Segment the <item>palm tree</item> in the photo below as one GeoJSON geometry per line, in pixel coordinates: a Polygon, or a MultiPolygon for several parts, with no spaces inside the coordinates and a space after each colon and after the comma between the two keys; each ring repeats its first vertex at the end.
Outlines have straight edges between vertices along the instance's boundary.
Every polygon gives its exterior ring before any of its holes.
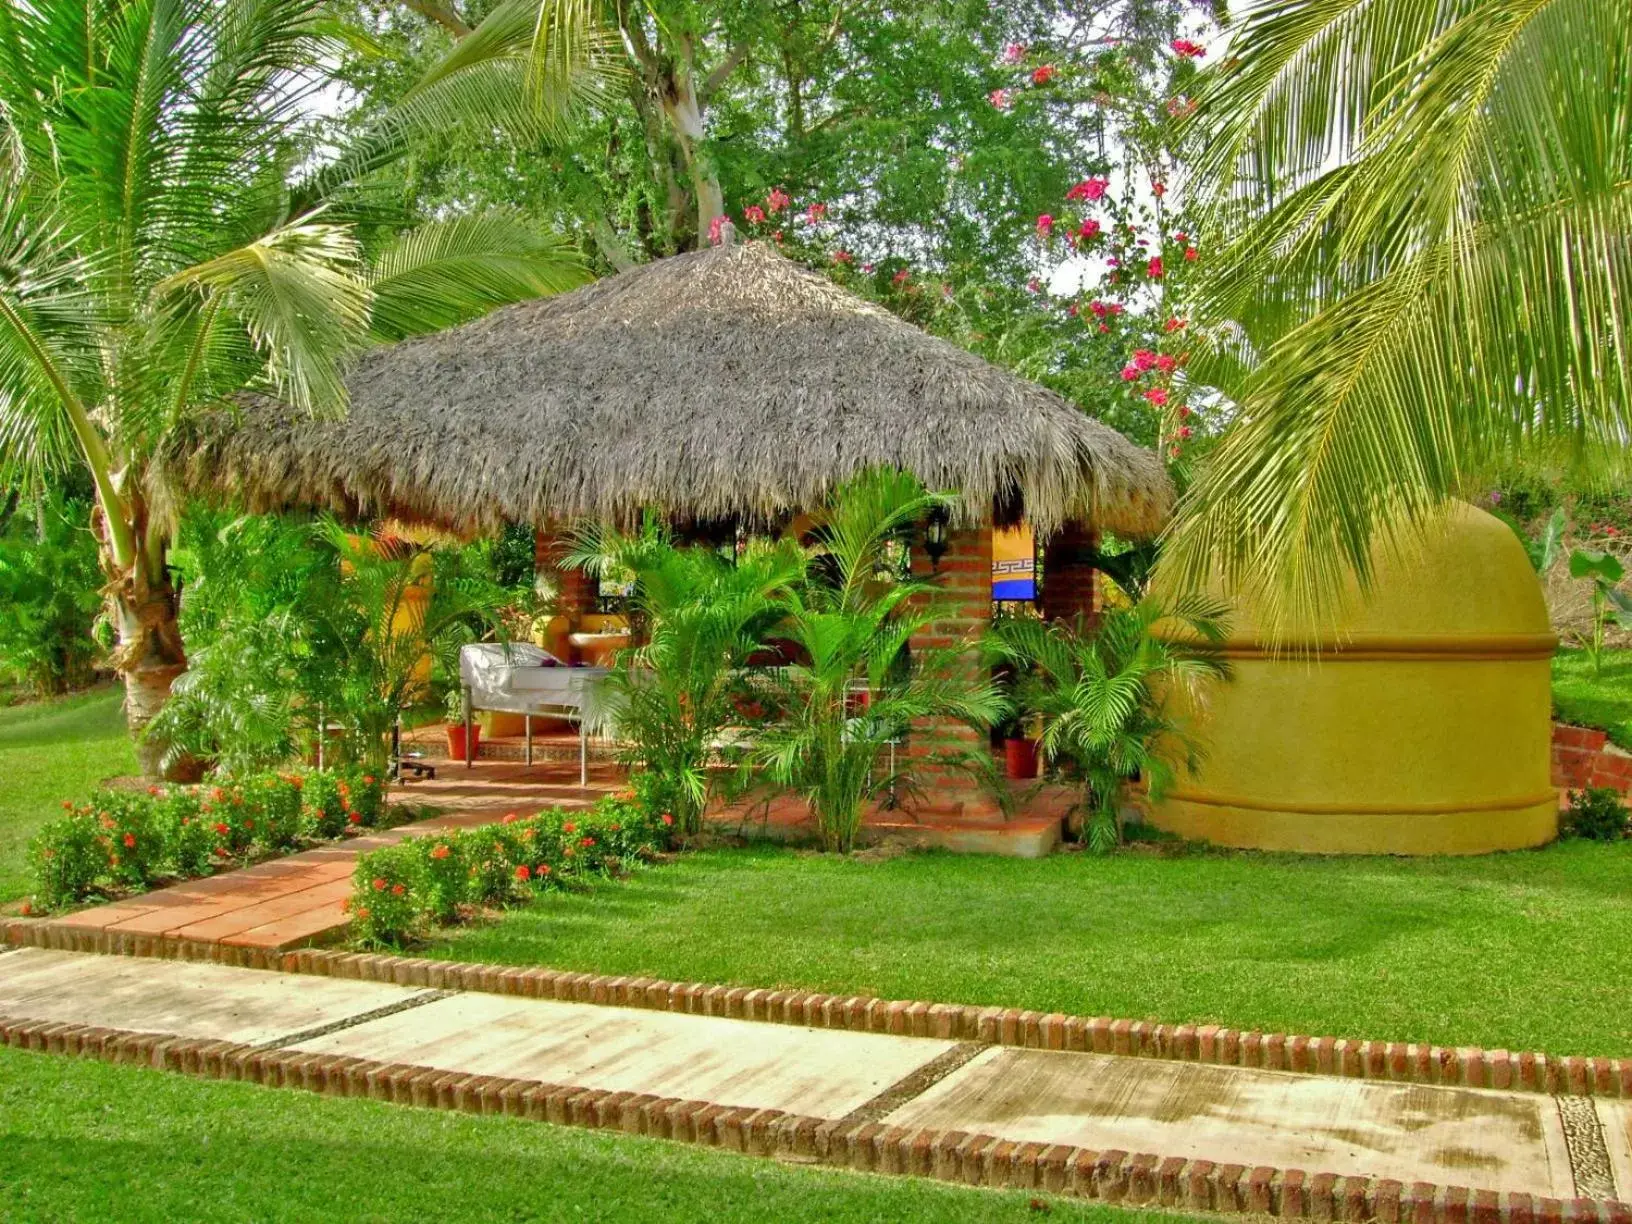
{"type": "Polygon", "coordinates": [[[1198,319],[1213,323],[1214,354],[1191,369],[1224,387],[1239,406],[1239,418],[1186,500],[1165,561],[1193,584],[1220,566],[1236,581],[1267,580],[1266,615],[1280,625],[1327,616],[1352,572],[1367,582],[1374,549],[1421,531],[1470,472],[1502,454],[1561,437],[1589,462],[1625,448],[1632,429],[1632,29],[1623,0],[1263,0],[1246,10],[1199,99],[1194,187],[1229,240],[1203,290],[1198,319]]]}
{"type": "Polygon", "coordinates": [[[1160,801],[1177,779],[1178,770],[1196,771],[1201,749],[1167,710],[1167,699],[1175,684],[1195,689],[1209,681],[1227,678],[1229,671],[1221,652],[1223,607],[1213,600],[1194,598],[1165,602],[1151,595],[1130,607],[1108,610],[1094,627],[1010,617],[995,623],[986,640],[989,657],[1014,669],[1016,704],[1021,712],[1043,717],[1041,748],[1046,759],[1071,761],[1082,781],[1089,846],[1103,853],[1121,841],[1121,810],[1133,781],[1142,781],[1152,801],[1160,801]]]}
{"type": "Polygon", "coordinates": [[[836,490],[828,507],[816,516],[800,582],[790,593],[777,634],[792,647],[798,661],[765,676],[772,721],[760,732],[754,754],[771,782],[802,792],[826,848],[847,853],[853,846],[869,802],[897,785],[902,775],[879,766],[890,744],[903,738],[915,722],[952,718],[982,729],[1004,714],[1004,701],[989,676],[976,674],[965,653],[957,650],[908,650],[909,642],[946,617],[933,582],[900,574],[897,555],[901,542],[949,499],[926,491],[911,474],[882,469],[863,473],[836,490]]]}
{"type": "MultiPolygon", "coordinates": [[[[157,771],[165,750],[141,736],[187,663],[176,623],[176,593],[165,563],[171,527],[155,509],[149,462],[177,426],[247,388],[271,391],[304,411],[335,411],[344,403],[340,360],[359,343],[447,325],[499,304],[578,284],[582,270],[563,244],[502,215],[452,218],[399,237],[369,261],[346,214],[344,174],[299,181],[310,152],[305,132],[331,21],[316,0],[39,0],[0,9],[0,480],[83,465],[95,490],[95,523],[126,689],[126,712],[145,770],[157,771]]],[[[347,163],[358,174],[378,159],[347,163]]]]}
{"type": "Polygon", "coordinates": [[[679,831],[696,833],[720,775],[714,767],[731,759],[730,728],[743,724],[749,691],[745,673],[784,614],[787,593],[803,572],[803,555],[794,542],[751,542],[741,557],[729,560],[705,546],[682,546],[655,521],[633,536],[589,525],[581,529],[566,562],[599,575],[613,575],[633,581],[628,607],[645,641],[620,653],[602,688],[603,718],[628,749],[627,762],[645,770],[653,801],[674,815],[679,831]]]}

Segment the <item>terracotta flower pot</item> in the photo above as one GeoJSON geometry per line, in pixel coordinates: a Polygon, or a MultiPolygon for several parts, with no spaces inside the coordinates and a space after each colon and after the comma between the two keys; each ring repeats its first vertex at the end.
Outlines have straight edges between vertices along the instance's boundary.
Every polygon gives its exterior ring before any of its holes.
{"type": "MultiPolygon", "coordinates": [[[[447,724],[446,730],[450,759],[463,761],[466,756],[465,727],[461,724],[447,724]]],[[[473,722],[470,728],[470,754],[472,758],[476,757],[479,746],[481,733],[479,724],[473,722]]]]}
{"type": "Polygon", "coordinates": [[[1012,780],[1028,780],[1038,777],[1039,765],[1038,742],[1023,738],[1009,738],[1004,741],[1005,753],[1006,776],[1012,780]]]}

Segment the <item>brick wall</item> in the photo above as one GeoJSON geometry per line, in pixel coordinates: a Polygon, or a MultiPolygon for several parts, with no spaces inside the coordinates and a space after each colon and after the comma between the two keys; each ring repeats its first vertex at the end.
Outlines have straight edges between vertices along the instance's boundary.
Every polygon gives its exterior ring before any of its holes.
{"type": "Polygon", "coordinates": [[[1096,614],[1095,591],[1095,569],[1087,561],[1094,549],[1094,534],[1082,524],[1067,524],[1045,542],[1040,609],[1045,619],[1074,621],[1080,614],[1091,624],[1096,614]]]}
{"type": "MultiPolygon", "coordinates": [[[[949,529],[947,551],[933,571],[928,556],[915,547],[913,554],[914,575],[936,578],[943,615],[910,642],[913,651],[920,654],[928,650],[963,649],[961,665],[973,683],[983,680],[985,673],[978,654],[978,641],[990,623],[992,534],[989,523],[976,528],[949,529]]],[[[942,754],[989,751],[986,735],[953,720],[924,720],[914,725],[905,754],[910,758],[927,758],[942,754]]],[[[914,767],[914,775],[926,792],[924,803],[935,806],[960,803],[967,807],[983,799],[978,786],[969,775],[924,761],[914,767]]]]}
{"type": "Polygon", "coordinates": [[[1554,723],[1552,746],[1552,783],[1560,788],[1579,789],[1590,787],[1608,787],[1624,795],[1632,794],[1632,755],[1609,742],[1605,732],[1566,724],[1554,723]]]}

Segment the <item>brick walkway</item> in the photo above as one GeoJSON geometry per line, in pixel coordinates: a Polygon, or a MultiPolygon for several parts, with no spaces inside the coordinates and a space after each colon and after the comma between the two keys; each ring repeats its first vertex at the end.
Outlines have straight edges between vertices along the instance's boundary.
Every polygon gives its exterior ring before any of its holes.
{"type": "Polygon", "coordinates": [[[1404,1224],[1626,1224],[1632,1214],[1615,1196],[1632,1195],[1632,1100],[1370,1080],[778,1023],[506,993],[261,971],[219,965],[29,949],[0,953],[0,1040],[26,1048],[90,1055],[222,1078],[615,1129],[884,1172],[917,1174],[1193,1209],[1404,1224]]]}
{"type": "Polygon", "coordinates": [[[530,768],[506,762],[483,762],[470,770],[439,763],[438,778],[395,788],[392,800],[443,808],[445,815],[338,842],[218,876],[190,881],[68,915],[60,921],[69,926],[129,934],[188,939],[239,947],[279,950],[332,940],[342,934],[349,921],[343,909],[355,860],[361,853],[414,835],[495,822],[511,810],[528,814],[546,806],[585,806],[619,784],[613,771],[603,766],[592,772],[590,788],[579,789],[576,763],[547,763],[530,768]]]}

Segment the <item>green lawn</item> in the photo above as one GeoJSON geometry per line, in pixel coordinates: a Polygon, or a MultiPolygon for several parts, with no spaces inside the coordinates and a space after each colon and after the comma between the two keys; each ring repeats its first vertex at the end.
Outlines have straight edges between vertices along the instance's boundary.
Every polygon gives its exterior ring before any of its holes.
{"type": "Polygon", "coordinates": [[[25,859],[27,843],[39,825],[59,813],[63,799],[84,799],[103,778],[135,772],[136,765],[121,707],[122,692],[105,688],[50,702],[0,708],[0,906],[26,894],[31,886],[25,859]]]}
{"type": "Polygon", "coordinates": [[[1556,655],[1553,664],[1553,691],[1555,712],[1564,721],[1609,731],[1611,741],[1624,748],[1632,749],[1632,650],[1606,651],[1601,674],[1595,677],[1584,651],[1564,648],[1556,655]]]}
{"type": "MultiPolygon", "coordinates": [[[[928,1182],[796,1167],[642,1138],[574,1130],[503,1117],[479,1117],[218,1082],[0,1048],[0,1216],[14,1224],[38,1221],[397,1221],[696,1221],[706,1224],[783,1220],[864,1221],[1017,1221],[1040,1218],[1026,1194],[961,1189],[928,1182]]],[[[1049,1220],[1131,1224],[1140,1219],[1179,1219],[1049,1198],[1049,1220]]]]}
{"type": "Polygon", "coordinates": [[[1348,859],[1217,853],[1179,857],[1058,855],[1039,861],[923,854],[869,861],[770,849],[707,851],[581,895],[551,894],[491,925],[461,931],[431,954],[462,960],[545,964],[566,969],[1028,1008],[1322,1034],[1617,1056],[1632,1054],[1632,937],[1632,842],[1610,846],[1572,841],[1543,850],[1466,859],[1348,859]]]}

